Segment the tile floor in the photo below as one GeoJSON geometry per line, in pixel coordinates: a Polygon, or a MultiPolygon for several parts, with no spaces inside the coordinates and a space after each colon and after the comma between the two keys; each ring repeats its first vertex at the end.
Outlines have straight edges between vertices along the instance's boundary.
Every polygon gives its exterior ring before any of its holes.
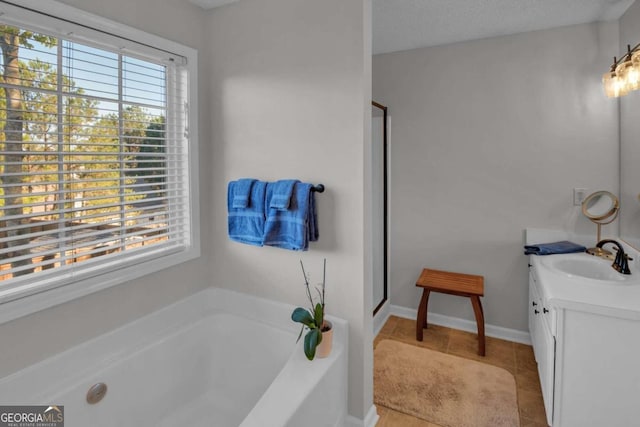
{"type": "MultiPolygon", "coordinates": [[[[419,346],[501,367],[512,373],[516,380],[519,411],[521,427],[547,427],[540,386],[535,360],[531,346],[521,344],[489,337],[486,338],[486,356],[482,357],[477,355],[477,338],[475,334],[430,324],[428,328],[424,330],[424,338],[422,342],[418,342],[415,338],[415,320],[390,316],[375,340],[374,348],[381,339],[391,339],[419,346]]],[[[436,425],[382,406],[377,405],[377,410],[380,418],[376,427],[441,427],[436,425]]]]}

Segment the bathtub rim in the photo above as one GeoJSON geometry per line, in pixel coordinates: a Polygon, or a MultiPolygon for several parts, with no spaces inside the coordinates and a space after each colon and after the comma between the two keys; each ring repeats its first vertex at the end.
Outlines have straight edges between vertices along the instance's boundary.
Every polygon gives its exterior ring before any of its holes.
{"type": "Polygon", "coordinates": [[[20,378],[44,372],[44,382],[56,386],[45,387],[32,394],[34,402],[75,385],[88,372],[103,369],[116,360],[125,359],[169,337],[195,325],[207,317],[220,312],[238,316],[285,331],[292,335],[292,351],[285,364],[255,405],[244,418],[242,427],[254,425],[249,422],[255,415],[268,414],[273,418],[274,414],[269,408],[277,404],[280,409],[276,414],[284,423],[294,415],[294,409],[303,402],[306,395],[299,392],[303,388],[313,388],[322,378],[324,373],[336,363],[344,363],[346,370],[348,345],[348,322],[330,315],[326,317],[334,324],[334,347],[329,357],[308,362],[304,354],[301,341],[295,346],[295,338],[299,331],[299,325],[289,318],[295,306],[222,288],[211,287],[200,291],[118,327],[0,378],[0,390],[19,388],[19,395],[29,395],[28,385],[20,378]],[[300,388],[287,387],[286,379],[296,381],[300,388]],[[75,363],[64,363],[67,357],[81,358],[75,363]],[[60,369],[46,369],[51,366],[64,368],[60,369]],[[309,369],[313,363],[315,369],[309,369]],[[154,333],[144,333],[150,330],[154,333]]]}
{"type": "Polygon", "coordinates": [[[347,416],[347,386],[346,382],[348,361],[348,321],[332,316],[325,316],[333,323],[334,339],[332,350],[328,357],[322,359],[316,358],[309,362],[304,353],[301,340],[292,353],[289,360],[253,408],[238,427],[263,427],[265,418],[279,426],[288,426],[295,413],[291,408],[299,409],[310,394],[301,392],[301,390],[314,390],[330,369],[342,369],[345,374],[344,378],[345,384],[344,390],[336,390],[336,393],[341,393],[342,401],[342,406],[336,415],[340,426],[347,416]]]}

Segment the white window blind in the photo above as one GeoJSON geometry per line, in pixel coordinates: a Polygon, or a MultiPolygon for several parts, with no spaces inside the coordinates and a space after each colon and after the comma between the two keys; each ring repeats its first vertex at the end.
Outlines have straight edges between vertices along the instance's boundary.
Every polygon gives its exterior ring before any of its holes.
{"type": "Polygon", "coordinates": [[[4,21],[0,15],[0,47],[3,53],[0,68],[0,291],[38,282],[48,286],[65,284],[75,279],[114,270],[186,248],[190,245],[188,121],[187,94],[187,74],[183,59],[142,45],[140,55],[114,44],[112,34],[105,40],[96,32],[95,43],[84,35],[81,39],[70,31],[65,38],[55,32],[4,21]]]}

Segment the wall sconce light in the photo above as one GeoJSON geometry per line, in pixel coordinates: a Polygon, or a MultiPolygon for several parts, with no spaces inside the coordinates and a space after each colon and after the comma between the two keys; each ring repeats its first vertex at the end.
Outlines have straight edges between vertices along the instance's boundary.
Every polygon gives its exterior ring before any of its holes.
{"type": "Polygon", "coordinates": [[[627,94],[632,91],[640,89],[640,43],[632,49],[630,45],[627,45],[628,52],[618,60],[615,56],[609,72],[605,73],[602,79],[606,96],[610,98],[616,98],[627,94]]]}

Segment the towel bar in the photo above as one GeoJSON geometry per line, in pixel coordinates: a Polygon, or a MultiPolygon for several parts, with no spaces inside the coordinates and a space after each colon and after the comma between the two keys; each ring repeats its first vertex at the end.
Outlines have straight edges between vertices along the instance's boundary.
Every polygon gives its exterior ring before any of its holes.
{"type": "Polygon", "coordinates": [[[311,191],[313,192],[322,193],[324,192],[325,188],[323,184],[319,184],[311,187],[311,191]]]}

